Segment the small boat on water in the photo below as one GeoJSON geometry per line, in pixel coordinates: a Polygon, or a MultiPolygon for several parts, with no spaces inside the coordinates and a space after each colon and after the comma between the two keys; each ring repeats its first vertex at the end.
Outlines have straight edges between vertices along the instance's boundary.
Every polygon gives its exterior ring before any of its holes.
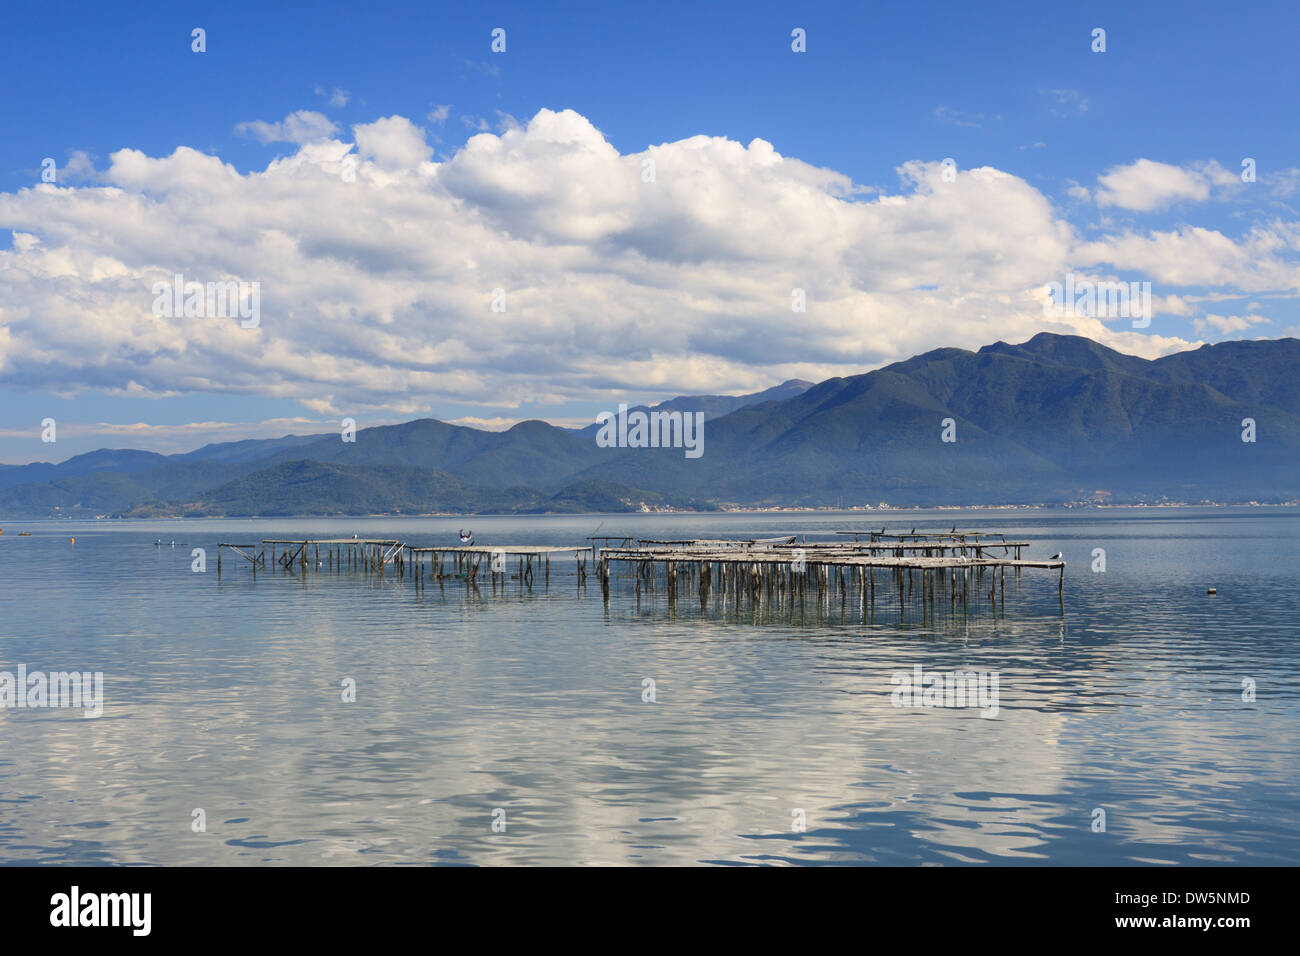
{"type": "Polygon", "coordinates": [[[32,536],[32,532],[21,532],[17,535],[20,536],[32,536]]]}

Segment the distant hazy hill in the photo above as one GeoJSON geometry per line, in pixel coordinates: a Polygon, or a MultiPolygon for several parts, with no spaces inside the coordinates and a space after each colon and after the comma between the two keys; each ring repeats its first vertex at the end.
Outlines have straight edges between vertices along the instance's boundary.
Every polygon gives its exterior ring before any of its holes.
{"type": "Polygon", "coordinates": [[[172,460],[201,460],[225,462],[248,462],[262,460],[274,453],[308,444],[323,439],[325,435],[318,434],[307,436],[286,436],[274,439],[252,439],[223,443],[209,444],[189,453],[173,456],[172,460]]]}
{"type": "Polygon", "coordinates": [[[692,462],[653,450],[617,450],[598,472],[616,482],[636,473],[645,486],[668,492],[700,494],[705,487],[724,500],[826,502],[965,503],[1071,499],[1104,489],[1118,499],[1164,495],[1177,500],[1285,498],[1300,496],[1300,424],[1293,381],[1300,372],[1300,341],[1293,339],[1208,346],[1152,362],[1113,351],[1083,337],[1042,334],[1019,346],[998,343],[979,350],[939,349],[867,374],[825,381],[792,399],[773,405],[745,408],[709,423],[704,457],[692,462]],[[1244,417],[1257,420],[1258,442],[1240,441],[1244,417]],[[955,419],[957,442],[940,442],[941,420],[955,419]],[[654,456],[653,479],[645,456],[654,456]]]}
{"type": "Polygon", "coordinates": [[[214,488],[188,501],[142,504],[127,514],[133,517],[179,514],[185,516],[235,516],[337,515],[387,513],[422,514],[435,513],[624,512],[637,511],[642,503],[653,506],[669,503],[664,496],[607,482],[581,481],[550,495],[529,487],[491,488],[473,485],[441,470],[395,465],[345,465],[312,461],[279,463],[214,488]]]}
{"type": "Polygon", "coordinates": [[[157,453],[137,450],[103,449],[76,456],[58,464],[41,462],[18,466],[0,464],[0,490],[22,484],[51,482],[110,472],[119,475],[135,474],[168,465],[197,462],[240,463],[262,460],[279,450],[318,440],[324,436],[287,436],[279,439],[255,439],[208,445],[189,453],[166,456],[157,453]]]}
{"type": "MultiPolygon", "coordinates": [[[[628,409],[629,414],[634,411],[653,412],[702,412],[706,421],[727,414],[740,408],[769,401],[779,401],[795,397],[808,389],[813,383],[797,379],[792,379],[760,392],[737,396],[714,395],[694,396],[679,396],[653,406],[636,406],[628,409]]],[[[585,437],[594,438],[601,426],[594,422],[589,425],[573,430],[585,437]]]]}
{"type": "Polygon", "coordinates": [[[960,504],[1072,500],[1104,490],[1115,501],[1168,497],[1174,500],[1286,500],[1300,496],[1300,339],[1227,342],[1150,361],[1116,352],[1085,338],[1044,333],[1018,345],[998,342],[974,352],[944,347],[862,375],[832,379],[810,387],[795,381],[752,396],[678,398],[655,408],[707,412],[703,457],[686,459],[681,449],[599,448],[592,428],[571,431],[533,420],[497,433],[426,420],[360,430],[351,444],[334,434],[213,445],[181,457],[128,451],[97,451],[57,465],[41,464],[0,469],[0,514],[105,513],[299,514],[454,511],[590,511],[691,504],[960,504]],[[1257,442],[1242,442],[1242,419],[1256,422],[1257,442]],[[941,442],[942,421],[954,420],[957,441],[941,442]]]}
{"type": "Polygon", "coordinates": [[[128,474],[167,462],[166,456],[147,451],[102,449],[73,457],[57,465],[46,462],[38,462],[26,465],[0,465],[0,489],[31,482],[46,482],[60,479],[75,478],[99,472],[113,472],[119,474],[128,474]]]}
{"type": "Polygon", "coordinates": [[[557,490],[573,473],[600,460],[601,450],[590,440],[540,421],[524,421],[503,432],[484,431],[425,418],[399,425],[375,427],[358,431],[355,443],[343,442],[337,434],[270,455],[264,462],[309,459],[324,462],[375,465],[400,465],[440,469],[472,483],[501,488],[523,484],[557,490]]]}

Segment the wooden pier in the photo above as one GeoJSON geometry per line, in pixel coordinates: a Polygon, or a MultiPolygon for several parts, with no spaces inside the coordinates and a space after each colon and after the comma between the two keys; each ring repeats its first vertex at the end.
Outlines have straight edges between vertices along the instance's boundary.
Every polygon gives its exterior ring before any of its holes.
{"type": "Polygon", "coordinates": [[[266,559],[269,551],[272,561],[286,570],[293,570],[296,564],[300,571],[306,571],[310,560],[317,569],[325,566],[330,570],[383,568],[391,562],[400,562],[400,554],[405,545],[396,539],[348,539],[264,539],[258,544],[235,544],[223,542],[218,544],[218,574],[222,569],[222,552],[228,549],[246,559],[255,573],[258,568],[266,569],[266,559]],[[326,559],[322,561],[320,554],[323,546],[326,552],[326,559]]]}
{"type": "Polygon", "coordinates": [[[1019,555],[1031,542],[984,539],[985,533],[937,535],[883,535],[873,532],[874,541],[796,543],[788,539],[724,541],[706,539],[652,542],[639,540],[637,546],[601,548],[596,569],[604,595],[608,600],[612,564],[630,565],[638,593],[655,590],[660,576],[671,603],[683,587],[695,590],[704,606],[716,590],[725,601],[806,601],[811,594],[822,603],[837,595],[843,604],[852,595],[862,608],[875,610],[878,588],[897,589],[899,613],[919,594],[923,616],[932,617],[942,594],[966,614],[972,596],[986,596],[991,603],[1005,605],[1005,580],[1008,567],[1017,575],[1026,568],[1058,571],[1058,594],[1063,602],[1064,560],[1025,560],[1019,555]],[[1002,557],[989,553],[1002,548],[1002,557]]]}
{"type": "Polygon", "coordinates": [[[1021,549],[1030,546],[1030,541],[1007,541],[1003,534],[984,532],[964,532],[933,534],[919,533],[887,534],[875,531],[834,531],[839,536],[854,535],[854,548],[886,551],[900,555],[907,551],[918,551],[928,554],[942,553],[946,551],[982,557],[985,551],[1001,548],[1004,557],[1013,551],[1016,559],[1021,558],[1021,549]],[[868,535],[868,542],[860,542],[861,535],[868,535]]]}
{"type": "Polygon", "coordinates": [[[587,539],[594,543],[577,546],[472,544],[416,546],[394,539],[265,539],[258,544],[219,543],[218,574],[222,572],[222,553],[227,549],[246,560],[254,573],[267,568],[266,557],[286,571],[361,572],[412,580],[418,590],[428,583],[459,579],[476,589],[480,574],[495,588],[506,583],[511,560],[516,563],[519,586],[532,589],[538,577],[549,588],[551,556],[570,553],[575,557],[574,573],[580,589],[586,585],[590,555],[605,601],[609,601],[614,567],[621,564],[635,581],[636,596],[663,589],[672,603],[683,590],[696,592],[703,608],[713,597],[721,602],[806,602],[810,596],[823,603],[837,596],[843,605],[851,598],[865,610],[874,612],[878,593],[892,604],[896,588],[900,618],[908,606],[920,605],[923,617],[932,618],[941,600],[966,614],[972,597],[1005,606],[1006,571],[1010,568],[1018,579],[1022,569],[1057,570],[1063,609],[1064,560],[1024,560],[1020,553],[1032,543],[985,532],[928,533],[835,532],[855,540],[801,542],[796,535],[747,539],[638,539],[622,536],[587,539]]]}
{"type": "Polygon", "coordinates": [[[487,562],[486,574],[494,584],[499,578],[504,581],[508,559],[515,558],[518,564],[518,580],[531,587],[538,572],[543,575],[545,583],[549,584],[550,556],[556,554],[574,554],[576,559],[575,569],[579,584],[585,583],[587,575],[587,554],[591,549],[587,546],[501,545],[461,545],[451,546],[407,547],[408,552],[416,566],[416,573],[423,577],[426,567],[430,574],[440,579],[445,576],[460,577],[472,583],[476,580],[485,558],[487,562]]]}

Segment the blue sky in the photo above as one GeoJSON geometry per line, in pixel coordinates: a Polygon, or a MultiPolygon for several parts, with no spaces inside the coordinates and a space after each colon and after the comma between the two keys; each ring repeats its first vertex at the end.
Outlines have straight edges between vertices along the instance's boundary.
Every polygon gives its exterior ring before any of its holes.
{"type": "Polygon", "coordinates": [[[498,427],[529,416],[576,424],[603,408],[693,391],[754,391],[788,378],[851,374],[937,346],[1023,339],[1043,328],[1092,334],[1119,349],[1152,355],[1226,338],[1295,334],[1300,149],[1293,47],[1300,16],[1293,4],[774,4],[375,4],[174,4],[151,11],[130,3],[11,7],[0,42],[7,131],[0,144],[0,337],[0,461],[59,460],[101,446],[183,450],[213,440],[330,429],[345,414],[364,424],[428,416],[498,427]],[[250,336],[152,320],[148,284],[176,270],[199,281],[233,277],[262,282],[266,322],[250,336]],[[1036,322],[1017,296],[1066,274],[1151,281],[1160,307],[1150,325],[1036,322]],[[314,174],[339,158],[308,149],[323,140],[349,145],[360,162],[364,199],[278,166],[293,192],[265,191],[268,165],[298,161],[314,174]],[[675,192],[629,200],[613,169],[637,173],[648,149],[667,146],[657,157],[675,192]],[[949,156],[976,198],[926,210],[918,198],[942,194],[933,166],[949,156]],[[791,328],[788,287],[802,275],[816,304],[791,328]],[[522,303],[497,320],[485,305],[498,284],[522,303]],[[43,417],[59,421],[58,448],[38,442],[43,417]],[[45,156],[58,163],[60,181],[37,191],[45,156]],[[1061,249],[1030,269],[1012,269],[1058,241],[1061,249]],[[1240,183],[1242,158],[1255,159],[1257,182],[1240,183]],[[792,28],[807,30],[807,53],[791,51],[792,28]],[[192,28],[206,30],[206,52],[191,52],[192,28]],[[495,27],[506,29],[506,52],[489,50],[495,27]],[[1106,30],[1106,52],[1091,51],[1095,27],[1106,30]],[[180,147],[220,159],[208,168],[180,147]]]}

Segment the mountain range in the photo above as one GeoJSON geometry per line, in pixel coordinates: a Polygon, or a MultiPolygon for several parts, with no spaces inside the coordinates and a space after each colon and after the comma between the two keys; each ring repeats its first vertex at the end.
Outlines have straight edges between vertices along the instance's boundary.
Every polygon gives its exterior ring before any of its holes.
{"type": "Polygon", "coordinates": [[[1081,501],[1279,501],[1300,498],[1300,339],[1225,342],[1149,360],[1121,353],[1085,338],[1042,333],[1019,345],[1000,342],[972,351],[943,347],[870,372],[811,384],[796,380],[746,396],[681,396],[641,412],[703,412],[706,423],[702,456],[688,459],[681,448],[601,447],[595,439],[598,425],[571,430],[532,420],[495,433],[429,419],[359,430],[353,443],[335,433],[215,444],[178,456],[123,449],[90,452],[62,462],[0,467],[0,515],[247,515],[587,511],[790,505],[946,505],[1081,501]]]}

